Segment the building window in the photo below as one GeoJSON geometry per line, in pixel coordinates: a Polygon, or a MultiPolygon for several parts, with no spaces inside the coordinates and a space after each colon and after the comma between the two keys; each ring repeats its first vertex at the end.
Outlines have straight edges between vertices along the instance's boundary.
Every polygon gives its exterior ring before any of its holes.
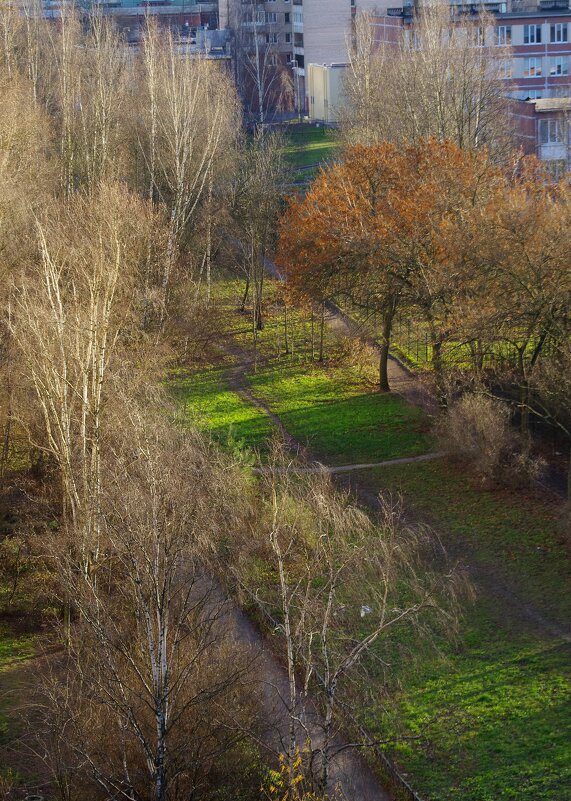
{"type": "Polygon", "coordinates": [[[288,12],[284,14],[284,22],[287,23],[285,24],[290,23],[290,13],[288,12]]]}
{"type": "Polygon", "coordinates": [[[556,56],[551,58],[550,75],[553,76],[560,76],[569,74],[568,63],[568,56],[556,56]]]}
{"type": "Polygon", "coordinates": [[[540,77],[542,73],[541,58],[530,57],[524,59],[524,68],[523,77],[526,78],[540,77]]]}
{"type": "Polygon", "coordinates": [[[302,48],[304,45],[303,34],[301,33],[296,32],[295,34],[294,32],[294,47],[302,48]]]}
{"type": "Polygon", "coordinates": [[[483,27],[474,25],[467,29],[467,33],[469,45],[475,47],[483,47],[485,44],[485,31],[483,27]]]}
{"type": "Polygon", "coordinates": [[[555,24],[551,24],[550,29],[550,39],[551,43],[566,43],[568,40],[568,34],[567,23],[557,23],[555,24]]]}
{"type": "Polygon", "coordinates": [[[277,23],[277,13],[275,12],[265,12],[265,22],[266,24],[277,23]]]}
{"type": "Polygon", "coordinates": [[[495,30],[495,41],[497,46],[503,46],[511,44],[511,26],[502,25],[504,26],[497,26],[495,30]]]}
{"type": "Polygon", "coordinates": [[[560,144],[564,142],[564,126],[562,120],[554,119],[547,120],[539,120],[539,141],[541,145],[550,144],[560,144]]]}
{"type": "Polygon", "coordinates": [[[524,25],[524,44],[534,44],[541,43],[541,25],[524,25]]]}
{"type": "Polygon", "coordinates": [[[266,44],[277,44],[278,42],[278,34],[276,33],[272,33],[270,34],[266,34],[265,39],[266,44]]]}
{"type": "Polygon", "coordinates": [[[508,79],[512,78],[513,72],[512,60],[510,59],[500,60],[498,67],[498,77],[501,79],[508,79]]]}
{"type": "Polygon", "coordinates": [[[567,171],[567,167],[565,159],[550,159],[543,162],[551,179],[554,181],[561,181],[567,171]]]}
{"type": "Polygon", "coordinates": [[[268,55],[268,64],[273,67],[277,66],[278,62],[277,58],[277,54],[273,53],[272,53],[268,55]]]}
{"type": "Polygon", "coordinates": [[[291,33],[285,33],[285,42],[287,43],[291,43],[291,33]]]}
{"type": "Polygon", "coordinates": [[[294,12],[293,16],[293,20],[294,24],[303,24],[303,13],[301,12],[294,12]]]}
{"type": "Polygon", "coordinates": [[[531,100],[535,100],[543,98],[543,90],[529,90],[523,93],[523,99],[531,100]]]}

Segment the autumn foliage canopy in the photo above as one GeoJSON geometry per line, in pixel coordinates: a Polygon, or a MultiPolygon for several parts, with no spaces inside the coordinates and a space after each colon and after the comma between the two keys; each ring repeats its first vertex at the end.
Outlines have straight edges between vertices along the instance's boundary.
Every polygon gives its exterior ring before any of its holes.
{"type": "Polygon", "coordinates": [[[552,186],[534,163],[517,158],[506,170],[493,165],[484,149],[476,152],[464,151],[451,142],[423,141],[400,148],[388,143],[347,148],[341,161],[322,171],[305,196],[293,199],[281,222],[277,259],[295,295],[345,302],[372,311],[382,320],[380,388],[388,389],[385,364],[390,342],[392,323],[398,309],[419,316],[429,333],[435,376],[438,382],[442,345],[452,337],[468,339],[516,336],[518,343],[552,336],[568,305],[571,288],[570,247],[564,235],[570,223],[570,191],[567,183],[552,186]]]}

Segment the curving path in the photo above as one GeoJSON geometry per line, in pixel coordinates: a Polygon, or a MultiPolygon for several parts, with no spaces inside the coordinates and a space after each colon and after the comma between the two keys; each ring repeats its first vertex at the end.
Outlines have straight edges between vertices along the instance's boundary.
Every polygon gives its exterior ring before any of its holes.
{"type": "MultiPolygon", "coordinates": [[[[281,469],[271,468],[272,472],[283,473],[290,472],[302,474],[318,474],[323,473],[332,475],[366,469],[418,462],[430,461],[441,458],[446,455],[442,452],[435,452],[416,456],[399,458],[377,462],[367,463],[360,463],[332,466],[316,463],[310,466],[296,465],[281,469]]],[[[261,468],[255,468],[253,472],[262,474],[270,471],[263,467],[261,468]]],[[[252,397],[254,404],[257,400],[252,397]]]]}

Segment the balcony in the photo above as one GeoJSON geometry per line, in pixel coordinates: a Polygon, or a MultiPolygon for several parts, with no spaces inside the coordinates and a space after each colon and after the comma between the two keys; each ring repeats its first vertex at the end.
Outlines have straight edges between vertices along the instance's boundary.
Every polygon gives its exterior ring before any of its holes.
{"type": "Polygon", "coordinates": [[[387,16],[401,17],[405,19],[411,19],[413,15],[414,9],[413,5],[407,3],[401,7],[389,8],[387,10],[387,16]]]}
{"type": "Polygon", "coordinates": [[[539,5],[539,11],[546,11],[569,10],[569,0],[540,0],[539,5]]]}

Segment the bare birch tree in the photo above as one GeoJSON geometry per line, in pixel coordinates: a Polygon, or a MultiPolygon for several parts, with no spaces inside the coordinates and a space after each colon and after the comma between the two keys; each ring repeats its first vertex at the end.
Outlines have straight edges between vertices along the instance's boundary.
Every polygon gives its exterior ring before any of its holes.
{"type": "Polygon", "coordinates": [[[113,180],[121,175],[121,162],[124,157],[124,124],[122,116],[126,98],[126,83],[128,75],[128,51],[113,21],[96,13],[89,16],[90,29],[84,41],[85,52],[84,65],[80,90],[79,121],[81,149],[81,173],[88,186],[95,187],[102,180],[113,180]]]}
{"type": "Polygon", "coordinates": [[[140,117],[140,141],[148,177],[147,183],[149,195],[165,203],[169,219],[169,238],[162,279],[163,303],[167,302],[169,287],[180,248],[187,245],[192,235],[192,226],[200,206],[208,197],[215,172],[225,150],[229,149],[238,130],[236,97],[229,78],[214,64],[185,52],[180,53],[171,33],[162,33],[149,24],[144,44],[144,68],[143,87],[145,98],[144,110],[140,117]]]}
{"type": "Polygon", "coordinates": [[[346,692],[367,660],[378,659],[392,646],[392,631],[406,626],[416,631],[419,641],[428,640],[439,626],[453,631],[457,614],[457,598],[464,585],[460,575],[448,562],[439,542],[430,530],[405,523],[399,505],[381,498],[379,518],[375,521],[332,488],[329,477],[296,475],[295,464],[283,460],[279,455],[264,477],[267,517],[263,517],[254,541],[244,545],[238,558],[237,575],[281,633],[289,684],[288,707],[290,723],[286,753],[291,766],[301,753],[309,753],[305,779],[313,780],[313,791],[323,798],[330,789],[335,755],[345,747],[337,735],[349,697],[346,692]],[[255,570],[255,565],[264,564],[271,572],[271,583],[255,570]]]}
{"type": "Polygon", "coordinates": [[[283,157],[284,144],[281,135],[258,132],[251,141],[245,143],[238,157],[239,161],[234,180],[231,185],[229,201],[235,232],[231,245],[232,249],[239,252],[242,269],[246,281],[242,305],[244,309],[250,291],[252,295],[253,323],[254,332],[261,330],[264,326],[262,301],[268,254],[275,245],[277,221],[286,187],[287,170],[283,157]]]}
{"type": "Polygon", "coordinates": [[[39,445],[52,456],[60,472],[64,523],[75,543],[75,554],[84,574],[89,577],[95,569],[100,548],[101,448],[109,366],[133,322],[136,300],[134,273],[140,254],[141,243],[145,243],[145,212],[138,200],[119,189],[104,187],[90,199],[79,195],[64,211],[59,224],[53,217],[45,224],[38,224],[39,263],[31,266],[26,277],[15,282],[11,304],[10,328],[20,351],[44,421],[45,438],[39,445]]]}
{"type": "Polygon", "coordinates": [[[273,12],[266,10],[263,4],[251,0],[247,2],[233,2],[230,22],[233,29],[236,65],[236,80],[246,112],[261,125],[265,124],[271,111],[282,108],[285,100],[284,95],[290,98],[293,93],[292,87],[285,84],[283,79],[285,68],[279,64],[278,27],[276,23],[271,21],[273,12]]]}
{"type": "Polygon", "coordinates": [[[102,500],[103,545],[98,583],[86,582],[57,542],[53,542],[54,567],[79,612],[73,624],[70,657],[46,685],[40,728],[49,739],[46,760],[56,776],[66,762],[77,765],[78,776],[66,776],[68,785],[82,797],[176,801],[195,797],[212,798],[230,777],[225,777],[219,765],[251,730],[257,713],[255,693],[249,700],[242,689],[253,659],[247,648],[234,646],[225,621],[226,597],[204,569],[216,532],[234,513],[224,503],[233,496],[226,485],[228,470],[195,432],[178,429],[126,396],[116,420],[115,437],[106,450],[105,467],[109,477],[102,500]],[[66,722],[65,755],[48,718],[54,713],[66,722]]]}
{"type": "Polygon", "coordinates": [[[448,3],[436,2],[422,7],[411,25],[403,30],[397,42],[377,41],[374,15],[361,15],[356,25],[355,39],[350,50],[350,64],[345,85],[345,106],[342,112],[343,128],[348,141],[369,144],[380,141],[411,142],[430,137],[442,141],[449,139],[465,150],[488,146],[497,159],[505,159],[513,145],[509,115],[509,102],[506,97],[506,82],[502,80],[505,63],[510,56],[509,47],[495,46],[493,19],[483,12],[475,19],[452,18],[448,3]]]}
{"type": "Polygon", "coordinates": [[[45,208],[55,183],[54,166],[47,157],[51,136],[49,120],[40,107],[34,103],[32,84],[16,73],[9,74],[0,67],[0,203],[0,306],[2,310],[0,317],[0,430],[2,438],[2,454],[0,458],[0,473],[8,464],[16,430],[20,431],[16,439],[24,440],[22,429],[15,425],[15,392],[21,372],[15,368],[19,360],[6,319],[11,282],[21,275],[23,264],[35,252],[34,214],[45,208]]]}
{"type": "Polygon", "coordinates": [[[59,25],[48,29],[49,35],[44,83],[45,100],[55,122],[59,143],[61,191],[68,197],[77,187],[79,178],[79,139],[80,135],[78,113],[81,102],[81,85],[84,66],[79,18],[73,5],[62,7],[59,25]]]}

